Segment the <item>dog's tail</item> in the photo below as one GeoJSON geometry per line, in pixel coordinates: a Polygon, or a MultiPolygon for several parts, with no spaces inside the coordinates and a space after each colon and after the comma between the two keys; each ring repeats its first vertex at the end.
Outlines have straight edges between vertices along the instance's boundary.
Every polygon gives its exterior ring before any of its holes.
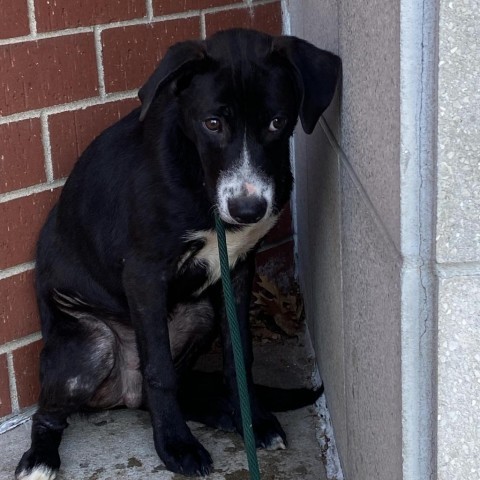
{"type": "Polygon", "coordinates": [[[280,412],[298,409],[313,404],[323,394],[324,388],[323,383],[320,387],[313,389],[306,388],[284,389],[259,385],[255,385],[255,389],[259,399],[265,407],[274,412],[280,412]]]}
{"type": "MultiPolygon", "coordinates": [[[[188,419],[198,421],[205,424],[226,430],[231,430],[233,426],[230,417],[232,410],[224,384],[221,372],[208,372],[194,371],[187,374],[183,380],[179,392],[179,401],[188,419]]],[[[256,385],[254,387],[259,400],[266,409],[275,412],[279,412],[293,410],[313,404],[323,393],[323,385],[315,389],[304,388],[286,389],[256,385]]]]}

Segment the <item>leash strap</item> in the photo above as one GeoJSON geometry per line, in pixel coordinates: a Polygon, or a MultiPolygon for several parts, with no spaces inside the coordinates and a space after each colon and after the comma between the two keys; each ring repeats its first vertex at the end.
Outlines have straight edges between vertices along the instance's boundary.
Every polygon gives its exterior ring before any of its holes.
{"type": "Polygon", "coordinates": [[[218,243],[222,282],[225,302],[225,306],[232,344],[241,412],[244,440],[251,480],[260,480],[260,475],[255,442],[251,417],[251,413],[244,358],[237,316],[234,296],[231,281],[226,240],[225,227],[217,212],[215,212],[215,220],[218,243]]]}

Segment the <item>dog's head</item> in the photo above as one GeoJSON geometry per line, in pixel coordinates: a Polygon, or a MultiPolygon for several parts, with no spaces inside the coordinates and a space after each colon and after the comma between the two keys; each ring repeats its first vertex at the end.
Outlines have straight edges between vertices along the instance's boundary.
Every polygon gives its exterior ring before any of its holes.
{"type": "Polygon", "coordinates": [[[323,111],[327,108],[333,96],[340,68],[340,61],[338,57],[295,37],[284,36],[274,37],[251,30],[236,29],[217,33],[205,41],[187,41],[171,46],[157,69],[139,92],[142,105],[140,117],[142,121],[152,115],[152,105],[161,96],[176,104],[180,128],[195,146],[202,164],[205,185],[213,203],[217,205],[221,218],[229,224],[253,224],[276,213],[289,198],[292,182],[289,155],[289,140],[299,116],[305,132],[311,133],[323,111]]]}

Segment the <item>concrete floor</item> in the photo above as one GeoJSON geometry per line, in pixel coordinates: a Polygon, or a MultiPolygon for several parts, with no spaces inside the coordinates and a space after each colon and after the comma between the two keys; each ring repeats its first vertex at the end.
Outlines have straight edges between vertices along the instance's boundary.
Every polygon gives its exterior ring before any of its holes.
{"type": "MultiPolygon", "coordinates": [[[[118,410],[102,412],[85,418],[72,418],[63,438],[60,450],[62,464],[57,480],[181,479],[186,477],[166,471],[154,449],[148,413],[134,410],[118,410]]],[[[288,450],[272,451],[258,451],[262,480],[326,480],[325,470],[322,460],[322,452],[317,437],[321,420],[318,415],[314,406],[277,415],[287,434],[289,445],[288,450]]],[[[305,336],[302,332],[296,339],[284,339],[255,346],[256,369],[255,376],[257,382],[274,386],[298,387],[311,385],[314,367],[314,361],[306,345],[305,336]]],[[[212,480],[249,480],[249,475],[242,440],[238,435],[216,431],[200,425],[191,423],[192,431],[212,455],[215,471],[208,478],[212,480]]],[[[0,480],[12,480],[15,467],[21,455],[29,447],[30,421],[0,436],[0,480]]],[[[213,354],[206,357],[202,362],[210,368],[219,361],[213,354]]]]}

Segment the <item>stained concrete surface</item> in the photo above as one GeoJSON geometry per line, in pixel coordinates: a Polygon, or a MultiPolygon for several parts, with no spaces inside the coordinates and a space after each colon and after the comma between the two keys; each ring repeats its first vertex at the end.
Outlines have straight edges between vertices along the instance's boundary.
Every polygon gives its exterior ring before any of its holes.
{"type": "MultiPolygon", "coordinates": [[[[146,412],[131,410],[118,410],[98,413],[85,418],[73,417],[65,433],[60,450],[62,464],[57,480],[173,479],[178,480],[186,477],[166,471],[154,448],[149,417],[146,412]]],[[[326,480],[321,451],[317,438],[319,418],[314,407],[307,407],[296,411],[278,414],[279,419],[287,434],[289,445],[287,450],[271,451],[258,451],[262,480],[291,480],[297,478],[307,480],[326,480]]],[[[276,342],[257,345],[255,349],[256,365],[255,376],[257,382],[274,386],[302,387],[311,385],[314,361],[305,344],[305,337],[303,333],[296,339],[280,339],[276,342]]],[[[216,431],[198,424],[190,423],[193,433],[211,453],[214,463],[214,472],[208,478],[212,480],[247,480],[249,476],[242,439],[238,435],[216,431]]],[[[28,448],[31,424],[28,422],[0,436],[0,480],[12,480],[15,467],[22,453],[28,448]]],[[[219,357],[211,354],[204,361],[204,366],[218,365],[219,357]]]]}

